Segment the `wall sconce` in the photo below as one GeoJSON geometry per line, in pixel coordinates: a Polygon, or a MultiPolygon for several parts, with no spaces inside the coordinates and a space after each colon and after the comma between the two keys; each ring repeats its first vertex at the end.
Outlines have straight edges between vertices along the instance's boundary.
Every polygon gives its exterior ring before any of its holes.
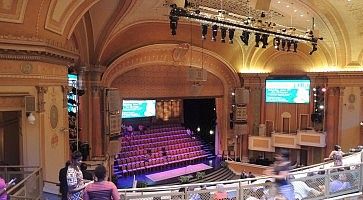
{"type": "Polygon", "coordinates": [[[28,122],[30,122],[28,123],[32,125],[35,124],[36,119],[34,115],[33,116],[32,112],[28,112],[26,113],[27,119],[28,122]]]}

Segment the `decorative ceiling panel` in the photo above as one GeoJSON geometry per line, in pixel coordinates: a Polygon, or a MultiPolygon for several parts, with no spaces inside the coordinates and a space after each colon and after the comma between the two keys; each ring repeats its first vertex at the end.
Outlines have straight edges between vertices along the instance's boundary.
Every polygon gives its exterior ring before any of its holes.
{"type": "Polygon", "coordinates": [[[48,30],[52,31],[61,35],[62,35],[69,19],[74,11],[85,1],[83,0],[52,0],[49,8],[46,20],[45,28],[48,30]]]}
{"type": "Polygon", "coordinates": [[[23,23],[25,12],[27,6],[28,0],[0,0],[0,21],[12,23],[23,23]]]}

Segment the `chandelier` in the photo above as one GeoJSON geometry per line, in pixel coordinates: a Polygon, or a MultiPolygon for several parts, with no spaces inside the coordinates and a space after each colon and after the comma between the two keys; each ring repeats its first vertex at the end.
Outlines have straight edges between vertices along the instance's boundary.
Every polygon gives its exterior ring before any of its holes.
{"type": "Polygon", "coordinates": [[[309,53],[311,56],[317,49],[318,40],[322,40],[323,38],[314,36],[314,30],[300,30],[294,27],[290,27],[282,25],[266,20],[266,13],[262,11],[258,18],[236,14],[220,9],[219,10],[203,6],[197,6],[186,3],[184,7],[179,7],[175,4],[171,5],[171,10],[169,15],[171,32],[172,35],[176,35],[177,28],[179,19],[183,18],[187,20],[197,22],[201,24],[201,30],[202,38],[206,39],[209,27],[211,27],[211,37],[212,41],[215,41],[219,31],[221,35],[221,42],[225,43],[228,30],[228,35],[229,43],[233,44],[233,40],[236,30],[241,30],[240,40],[246,45],[249,45],[250,35],[252,32],[255,37],[255,47],[260,47],[265,48],[269,45],[268,40],[270,36],[274,37],[272,41],[276,50],[289,51],[297,52],[298,42],[307,43],[312,44],[312,49],[309,53]]]}

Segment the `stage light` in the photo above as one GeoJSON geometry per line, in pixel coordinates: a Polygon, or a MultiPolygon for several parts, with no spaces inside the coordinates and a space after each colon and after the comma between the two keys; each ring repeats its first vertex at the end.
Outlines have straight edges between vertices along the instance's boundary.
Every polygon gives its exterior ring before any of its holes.
{"type": "Polygon", "coordinates": [[[226,31],[228,30],[224,27],[221,27],[221,42],[224,43],[225,43],[226,31]]]}
{"type": "Polygon", "coordinates": [[[280,38],[276,37],[275,39],[274,37],[273,44],[275,49],[279,50],[280,42],[280,38]]]}
{"type": "Polygon", "coordinates": [[[218,27],[215,23],[212,27],[212,41],[216,41],[216,37],[218,32],[218,27]]]}
{"type": "Polygon", "coordinates": [[[319,109],[322,110],[324,109],[324,105],[319,105],[319,109]]]}
{"type": "Polygon", "coordinates": [[[309,53],[311,56],[316,50],[317,52],[317,44],[315,43],[311,44],[313,45],[313,47],[311,51],[309,53]]]}
{"type": "Polygon", "coordinates": [[[325,87],[321,89],[322,92],[326,92],[327,89],[325,87]]]}
{"type": "Polygon", "coordinates": [[[233,41],[235,29],[230,29],[228,30],[229,34],[229,43],[232,44],[233,44],[233,41]]]}
{"type": "Polygon", "coordinates": [[[291,40],[287,40],[287,51],[290,51],[292,42],[291,40]]]}
{"type": "Polygon", "coordinates": [[[205,39],[206,39],[206,37],[208,30],[208,25],[206,24],[202,24],[201,28],[202,26],[202,38],[205,39]]]}
{"type": "Polygon", "coordinates": [[[283,51],[285,51],[286,41],[285,39],[282,39],[281,46],[283,51]]]}
{"type": "Polygon", "coordinates": [[[294,51],[292,52],[297,52],[298,41],[294,41],[293,44],[294,51]]]}
{"type": "Polygon", "coordinates": [[[266,48],[268,44],[268,39],[269,35],[266,34],[262,34],[262,41],[263,45],[262,48],[266,48]]]}
{"type": "Polygon", "coordinates": [[[247,46],[248,46],[249,40],[249,38],[250,32],[246,31],[243,31],[241,36],[240,37],[243,43],[247,46]]]}
{"type": "MultiPolygon", "coordinates": [[[[247,37],[251,32],[255,33],[257,38],[258,33],[260,38],[256,40],[256,46],[259,46],[259,42],[263,42],[264,38],[271,35],[280,38],[282,46],[278,48],[285,50],[287,41],[290,41],[287,49],[297,51],[297,42],[307,42],[312,44],[313,48],[310,54],[317,50],[318,40],[322,40],[324,38],[315,37],[313,32],[310,30],[301,30],[294,27],[290,27],[282,25],[279,25],[280,29],[275,29],[272,27],[276,27],[276,23],[269,21],[264,21],[260,19],[256,19],[250,16],[242,16],[240,21],[236,20],[234,13],[230,13],[226,11],[200,6],[195,7],[190,4],[186,7],[171,6],[171,10],[169,16],[172,35],[176,34],[177,25],[180,17],[190,21],[194,21],[201,24],[212,24],[212,41],[216,41],[216,38],[218,30],[218,26],[223,26],[229,29],[237,30],[237,29],[242,31],[246,34],[242,34],[241,39],[247,46],[249,37],[247,37]],[[293,45],[294,50],[290,45],[293,45]]],[[[263,18],[268,15],[265,13],[261,13],[260,17],[263,18]]],[[[206,31],[205,27],[202,34],[205,39],[206,31]]],[[[266,39],[263,45],[264,49],[268,44],[266,39]]],[[[231,39],[234,31],[230,31],[230,37],[231,39]]],[[[225,41],[225,37],[220,40],[225,41]]],[[[234,42],[230,39],[230,43],[234,42]]],[[[224,30],[222,34],[224,35],[224,30]]]]}
{"type": "Polygon", "coordinates": [[[171,33],[172,35],[176,35],[176,31],[178,23],[178,19],[180,19],[176,16],[170,16],[169,19],[170,19],[170,23],[171,33]]]}
{"type": "Polygon", "coordinates": [[[255,33],[255,44],[256,42],[255,47],[259,47],[259,43],[261,40],[261,34],[259,33],[255,33]]]}
{"type": "Polygon", "coordinates": [[[314,86],[313,91],[316,91],[316,88],[314,86]]]}

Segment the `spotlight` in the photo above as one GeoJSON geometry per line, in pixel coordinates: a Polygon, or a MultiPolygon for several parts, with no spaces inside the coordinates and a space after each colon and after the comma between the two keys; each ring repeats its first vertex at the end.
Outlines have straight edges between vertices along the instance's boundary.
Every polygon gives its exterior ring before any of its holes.
{"type": "Polygon", "coordinates": [[[273,44],[275,49],[279,50],[280,42],[280,38],[276,37],[275,39],[274,37],[273,44]]]}
{"type": "Polygon", "coordinates": [[[201,28],[202,26],[202,39],[206,39],[206,37],[208,30],[208,25],[206,24],[202,24],[201,28]]]}
{"type": "Polygon", "coordinates": [[[312,43],[313,47],[309,54],[312,55],[316,50],[317,52],[317,44],[316,43],[312,43]]]}
{"type": "Polygon", "coordinates": [[[259,43],[261,40],[261,34],[259,33],[255,33],[255,44],[256,42],[255,47],[259,47],[259,43]]]}
{"type": "Polygon", "coordinates": [[[314,86],[313,91],[316,91],[316,88],[314,86]]]}
{"type": "Polygon", "coordinates": [[[228,30],[224,27],[221,27],[221,42],[224,43],[225,43],[226,31],[228,30]]]}
{"type": "Polygon", "coordinates": [[[268,39],[269,35],[266,34],[262,34],[262,41],[263,45],[262,48],[266,48],[268,44],[268,39]]]}
{"type": "Polygon", "coordinates": [[[298,41],[294,41],[293,44],[294,51],[292,52],[297,52],[298,41]]]}
{"type": "Polygon", "coordinates": [[[228,30],[229,34],[229,43],[232,44],[233,44],[233,41],[235,29],[230,29],[228,30]]]}
{"type": "Polygon", "coordinates": [[[176,16],[170,16],[169,19],[170,19],[170,23],[171,33],[172,35],[176,35],[176,32],[178,21],[179,18],[176,16]]]}
{"type": "Polygon", "coordinates": [[[218,32],[218,26],[217,25],[213,25],[212,28],[212,41],[216,41],[216,37],[218,32]]]}
{"type": "Polygon", "coordinates": [[[326,92],[327,89],[325,87],[321,89],[322,92],[326,92]]]}
{"type": "Polygon", "coordinates": [[[243,31],[241,36],[240,37],[243,43],[247,46],[248,46],[250,32],[246,31],[243,31]]]}
{"type": "Polygon", "coordinates": [[[291,40],[287,40],[287,51],[290,51],[292,42],[291,40]]]}
{"type": "Polygon", "coordinates": [[[286,42],[285,38],[284,40],[283,38],[281,44],[282,42],[281,46],[282,44],[282,50],[285,51],[286,42]]]}
{"type": "Polygon", "coordinates": [[[324,109],[324,105],[319,105],[319,109],[322,110],[324,109]]]}

